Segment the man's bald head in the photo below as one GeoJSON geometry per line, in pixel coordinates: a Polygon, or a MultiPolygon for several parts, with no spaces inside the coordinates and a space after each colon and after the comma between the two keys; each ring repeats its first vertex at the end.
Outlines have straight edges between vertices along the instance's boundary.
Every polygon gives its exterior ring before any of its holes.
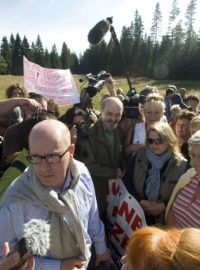
{"type": "Polygon", "coordinates": [[[68,128],[60,121],[50,119],[52,120],[45,120],[41,122],[34,126],[30,133],[29,140],[30,157],[32,157],[32,160],[37,160],[37,162],[32,162],[34,171],[36,175],[39,180],[44,186],[48,186],[57,188],[61,188],[65,180],[68,169],[69,164],[74,152],[74,145],[71,144],[70,135],[68,128]]]}
{"type": "Polygon", "coordinates": [[[102,102],[101,107],[102,112],[105,108],[106,107],[111,106],[115,106],[119,107],[122,112],[123,110],[123,104],[121,100],[119,98],[115,97],[109,97],[105,98],[102,102]]]}
{"type": "Polygon", "coordinates": [[[44,138],[47,140],[49,139],[50,141],[54,139],[60,142],[60,143],[64,143],[66,146],[70,146],[71,142],[70,133],[66,125],[61,122],[57,120],[51,119],[47,119],[49,120],[45,120],[35,125],[32,129],[29,136],[29,145],[32,140],[36,140],[40,138],[44,138]]]}

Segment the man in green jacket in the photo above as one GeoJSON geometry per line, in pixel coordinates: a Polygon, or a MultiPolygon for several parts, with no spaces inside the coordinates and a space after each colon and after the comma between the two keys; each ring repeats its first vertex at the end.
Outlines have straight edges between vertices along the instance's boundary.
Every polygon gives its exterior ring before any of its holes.
{"type": "Polygon", "coordinates": [[[82,147],[81,160],[85,163],[89,170],[91,174],[93,180],[98,204],[100,215],[100,217],[104,219],[105,214],[106,210],[106,197],[108,190],[108,180],[113,178],[120,177],[122,173],[122,169],[120,168],[121,156],[121,147],[118,124],[120,122],[123,110],[123,105],[121,101],[116,97],[109,97],[103,100],[101,108],[101,118],[90,128],[89,133],[89,137],[82,147]]]}

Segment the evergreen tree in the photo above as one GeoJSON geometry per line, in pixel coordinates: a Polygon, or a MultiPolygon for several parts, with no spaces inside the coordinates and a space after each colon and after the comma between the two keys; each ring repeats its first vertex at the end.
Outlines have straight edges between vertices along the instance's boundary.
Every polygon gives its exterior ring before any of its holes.
{"type": "Polygon", "coordinates": [[[131,29],[130,27],[126,27],[124,26],[122,30],[122,32],[120,40],[120,44],[125,61],[126,65],[126,67],[125,68],[123,62],[119,63],[121,67],[121,72],[119,73],[123,74],[128,70],[129,71],[131,71],[133,59],[133,47],[134,41],[133,36],[131,33],[131,29]],[[127,70],[125,70],[126,68],[127,70]]]}
{"type": "Polygon", "coordinates": [[[64,42],[62,46],[60,59],[61,63],[62,70],[63,69],[68,69],[70,65],[70,51],[67,46],[65,42],[64,42]]]}
{"type": "Polygon", "coordinates": [[[134,16],[134,20],[135,21],[131,22],[130,31],[130,33],[132,36],[134,40],[140,40],[140,39],[142,36],[144,28],[141,16],[138,12],[138,10],[136,10],[134,16]]]}
{"type": "Polygon", "coordinates": [[[51,67],[51,62],[50,55],[47,48],[45,50],[44,57],[45,67],[47,68],[51,68],[52,66],[51,67]]]}
{"type": "Polygon", "coordinates": [[[114,46],[111,53],[111,56],[109,64],[109,69],[110,73],[114,76],[115,74],[115,76],[124,75],[123,71],[124,69],[123,63],[121,57],[119,50],[117,47],[118,46],[114,46]]]}
{"type": "Polygon", "coordinates": [[[80,71],[82,74],[86,74],[90,72],[90,49],[88,49],[82,54],[84,55],[80,55],[80,71]]]}
{"type": "Polygon", "coordinates": [[[131,24],[130,28],[132,37],[133,38],[132,53],[131,60],[132,58],[131,70],[135,75],[136,73],[137,75],[140,64],[139,65],[140,59],[139,61],[140,50],[140,46],[143,42],[143,31],[144,29],[142,19],[140,14],[139,16],[138,10],[136,10],[134,16],[134,20],[131,24]]]}
{"type": "Polygon", "coordinates": [[[25,35],[22,41],[22,55],[25,56],[29,61],[31,53],[30,48],[29,42],[28,41],[26,37],[25,35]]]}
{"type": "Polygon", "coordinates": [[[2,55],[0,53],[0,74],[3,75],[7,74],[7,71],[8,67],[7,63],[2,55]]]}
{"type": "Polygon", "coordinates": [[[141,44],[139,49],[138,52],[136,60],[137,65],[137,69],[136,72],[138,73],[133,73],[135,77],[136,75],[143,76],[149,76],[150,74],[150,67],[151,63],[153,46],[150,36],[147,37],[145,34],[144,40],[141,41],[141,44]]]}
{"type": "Polygon", "coordinates": [[[54,44],[51,51],[50,55],[51,67],[56,69],[60,69],[61,68],[61,64],[59,56],[57,50],[56,45],[54,44]]]}
{"type": "Polygon", "coordinates": [[[29,59],[28,60],[32,62],[35,62],[35,46],[34,42],[32,42],[30,48],[29,55],[29,59]]]}
{"type": "Polygon", "coordinates": [[[44,59],[44,51],[41,39],[39,35],[38,34],[36,41],[36,43],[34,45],[34,57],[35,63],[43,67],[44,67],[45,62],[44,59]]]}
{"type": "Polygon", "coordinates": [[[16,35],[13,51],[12,54],[12,66],[11,71],[13,75],[22,75],[23,73],[23,59],[21,43],[21,39],[18,33],[16,35]]]}
{"type": "Polygon", "coordinates": [[[153,16],[152,24],[151,29],[151,37],[154,44],[159,40],[159,38],[161,31],[161,27],[162,17],[160,7],[160,5],[158,1],[156,4],[155,10],[153,16]]]}
{"type": "Polygon", "coordinates": [[[79,72],[79,61],[77,55],[74,53],[73,52],[70,56],[70,63],[71,61],[70,69],[73,74],[78,74],[79,72]]]}
{"type": "Polygon", "coordinates": [[[185,13],[186,21],[186,43],[187,43],[193,40],[193,38],[196,38],[196,35],[194,29],[195,16],[196,10],[197,0],[191,0],[187,7],[186,14],[185,13]]]}
{"type": "Polygon", "coordinates": [[[10,44],[11,54],[13,50],[14,49],[15,39],[13,35],[14,34],[11,34],[10,39],[10,44]]]}
{"type": "Polygon", "coordinates": [[[8,40],[6,36],[5,35],[2,39],[1,48],[1,55],[4,59],[5,63],[6,61],[7,67],[7,74],[10,74],[11,72],[11,50],[8,40]]]}
{"type": "Polygon", "coordinates": [[[96,58],[97,64],[96,62],[97,66],[94,69],[94,73],[97,73],[103,70],[106,70],[107,72],[109,58],[107,50],[107,45],[105,41],[104,40],[97,46],[96,51],[96,58]]]}
{"type": "Polygon", "coordinates": [[[182,25],[181,26],[182,21],[180,17],[180,10],[178,6],[177,0],[173,0],[172,7],[169,18],[168,32],[168,36],[171,38],[172,42],[172,44],[179,47],[184,41],[184,35],[182,25]]]}

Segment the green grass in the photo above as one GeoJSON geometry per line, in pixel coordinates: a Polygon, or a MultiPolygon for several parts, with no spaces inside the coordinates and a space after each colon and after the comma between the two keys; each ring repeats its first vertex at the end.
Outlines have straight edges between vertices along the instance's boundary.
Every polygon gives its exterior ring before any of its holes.
{"type": "MultiPolygon", "coordinates": [[[[145,78],[135,78],[132,83],[133,87],[135,87],[135,88],[138,93],[147,85],[153,86],[157,87],[161,94],[164,95],[166,87],[170,84],[176,85],[178,89],[179,88],[183,87],[187,89],[189,94],[194,93],[198,95],[199,95],[200,91],[200,81],[192,81],[186,80],[182,81],[162,80],[159,81],[151,79],[145,78]]],[[[0,76],[0,99],[4,99],[5,97],[5,90],[10,84],[14,83],[18,83],[23,86],[23,76],[1,75],[0,76]]],[[[115,88],[122,88],[125,94],[129,90],[127,82],[125,78],[120,77],[116,77],[115,80],[115,88]]],[[[94,108],[99,109],[100,100],[105,93],[107,93],[107,90],[108,89],[104,88],[93,98],[93,102],[94,108]]],[[[80,92],[80,89],[81,85],[79,81],[80,75],[73,75],[77,88],[80,92]]],[[[60,111],[61,109],[61,114],[62,113],[69,107],[65,106],[61,106],[60,111]]]]}

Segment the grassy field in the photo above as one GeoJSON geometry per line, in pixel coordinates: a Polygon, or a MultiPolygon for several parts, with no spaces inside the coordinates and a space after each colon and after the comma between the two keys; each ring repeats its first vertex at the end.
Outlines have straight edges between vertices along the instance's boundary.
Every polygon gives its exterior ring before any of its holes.
{"type": "MultiPolygon", "coordinates": [[[[135,88],[138,94],[146,85],[154,86],[157,87],[161,94],[164,95],[166,87],[170,84],[174,84],[175,85],[179,88],[183,87],[187,89],[189,94],[193,93],[197,94],[200,98],[200,81],[186,81],[188,80],[181,81],[161,80],[159,81],[146,78],[137,78],[132,80],[132,84],[135,88]]],[[[23,86],[23,76],[1,75],[0,76],[0,99],[6,98],[5,97],[5,90],[10,84],[14,83],[18,83],[23,86]]],[[[124,91],[125,94],[129,90],[127,82],[125,78],[119,77],[117,77],[113,79],[115,79],[115,83],[116,89],[121,87],[124,91]]],[[[96,109],[99,109],[99,106],[102,95],[106,93],[107,92],[106,88],[103,88],[93,99],[93,104],[96,109]]],[[[81,85],[79,81],[80,75],[73,75],[77,88],[80,92],[80,89],[81,85]]],[[[61,114],[65,111],[67,107],[62,105],[61,110],[61,114]]]]}

